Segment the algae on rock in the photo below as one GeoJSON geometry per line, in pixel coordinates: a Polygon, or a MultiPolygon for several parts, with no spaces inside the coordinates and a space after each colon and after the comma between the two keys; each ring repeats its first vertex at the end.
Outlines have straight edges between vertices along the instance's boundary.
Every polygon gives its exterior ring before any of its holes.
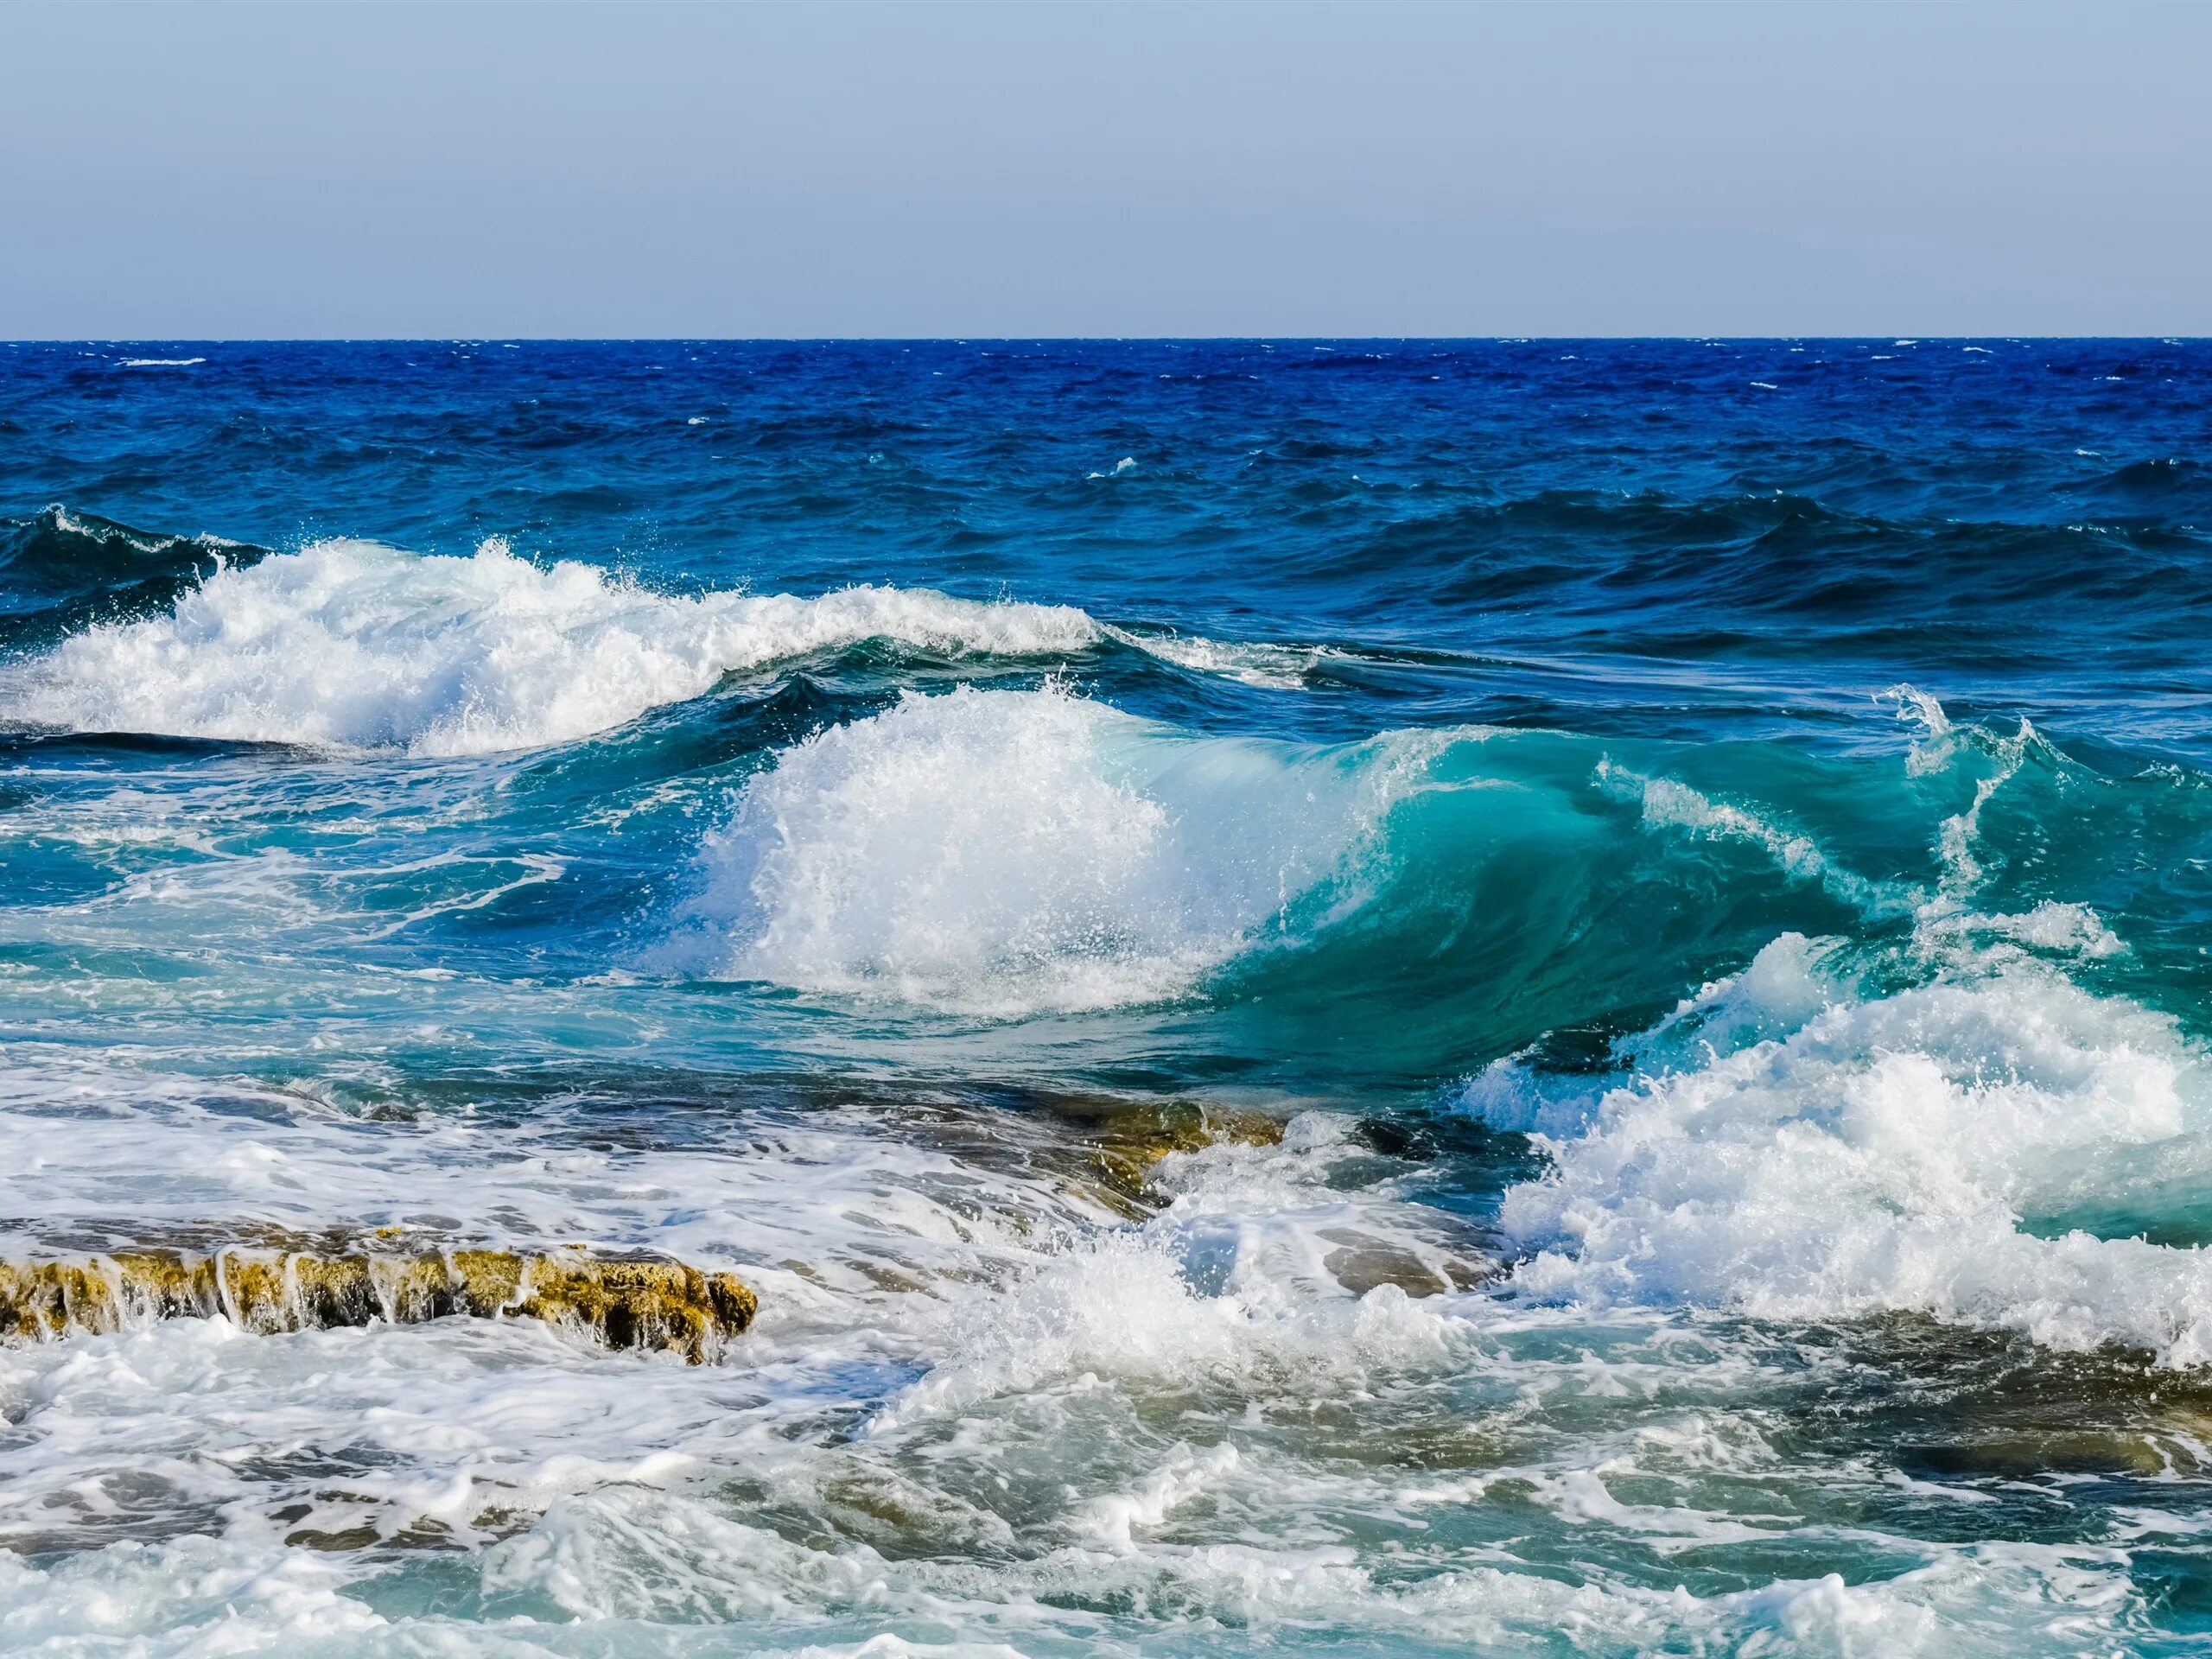
{"type": "Polygon", "coordinates": [[[226,1317],[243,1330],[262,1334],[391,1322],[415,1323],[454,1315],[531,1318],[576,1332],[613,1348],[667,1350],[698,1363],[718,1357],[728,1339],[747,1329],[758,1308],[754,1294],[734,1276],[658,1258],[608,1258],[576,1249],[524,1252],[479,1249],[405,1252],[373,1248],[339,1252],[226,1246],[205,1254],[164,1249],[118,1250],[74,1259],[0,1262],[0,1338],[39,1340],[118,1331],[162,1319],[226,1317]]]}

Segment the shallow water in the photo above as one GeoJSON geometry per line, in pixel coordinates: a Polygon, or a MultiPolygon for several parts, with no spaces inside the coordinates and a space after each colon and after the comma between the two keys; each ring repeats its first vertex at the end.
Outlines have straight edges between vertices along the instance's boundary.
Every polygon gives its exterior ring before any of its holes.
{"type": "Polygon", "coordinates": [[[2212,779],[2204,640],[2212,616],[2212,349],[2199,343],[2000,341],[0,346],[0,1206],[8,1260],[269,1236],[652,1252],[743,1277],[761,1313],[716,1364],[621,1351],[519,1318],[251,1335],[217,1318],[0,1350],[0,1643],[78,1653],[2188,1653],[2212,1636],[2212,779]]]}

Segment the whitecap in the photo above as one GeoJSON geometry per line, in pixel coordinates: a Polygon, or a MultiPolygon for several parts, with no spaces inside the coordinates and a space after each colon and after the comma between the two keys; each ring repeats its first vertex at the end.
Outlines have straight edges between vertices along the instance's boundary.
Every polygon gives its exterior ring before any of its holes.
{"type": "Polygon", "coordinates": [[[654,708],[702,696],[725,675],[876,639],[953,657],[1068,658],[1112,640],[1180,666],[1267,685],[1292,685],[1322,652],[1140,633],[1101,624],[1074,606],[963,600],[931,590],[859,586],[811,597],[720,591],[693,597],[664,594],[584,563],[531,563],[495,537],[467,557],[413,555],[367,542],[336,539],[214,573],[162,615],[97,626],[0,671],[0,719],[80,731],[123,731],[435,755],[474,754],[569,742],[620,726],[654,708]]]}
{"type": "Polygon", "coordinates": [[[534,747],[579,739],[710,690],[724,673],[878,638],[951,654],[1062,655],[1084,650],[1101,637],[1091,620],[1074,607],[957,600],[930,591],[857,587],[813,598],[717,593],[694,599],[660,594],[579,563],[537,566],[488,541],[472,557],[418,556],[362,542],[334,541],[216,573],[162,616],[92,627],[0,677],[0,715],[74,730],[120,730],[450,755],[534,747]]]}
{"type": "MultiPolygon", "coordinates": [[[[2094,996],[2025,953],[1961,946],[1934,981],[1878,996],[1858,990],[1829,968],[1837,949],[1789,933],[1770,944],[1742,976],[1709,987],[1635,1049],[1643,1074],[1594,1096],[1548,1085],[1509,1062],[1469,1085],[1467,1102],[1494,1122],[1536,1133],[1554,1167],[1506,1195],[1501,1223],[1527,1252],[1513,1278],[1523,1295],[1605,1304],[1694,1305],[1792,1319],[1910,1311],[1958,1323],[2014,1330],[2050,1346],[2076,1351],[2122,1344],[2176,1364],[2212,1361],[2212,1255],[2145,1241],[2165,1193],[2199,1190],[2212,1175],[2212,1070],[2171,1019],[2122,999],[2094,996]]],[[[2082,917],[2050,912],[1986,921],[1992,931],[2097,952],[2082,917]]]]}
{"type": "Polygon", "coordinates": [[[1294,934],[1310,894],[1351,878],[1352,859],[1450,735],[1398,734],[1338,750],[1310,750],[1258,740],[1198,739],[1052,686],[1029,692],[959,690],[942,697],[910,695],[888,712],[811,737],[742,787],[730,825],[705,845],[703,889],[673,950],[696,971],[995,1015],[1141,1003],[1179,996],[1239,951],[1294,934]]]}
{"type": "Polygon", "coordinates": [[[1261,689],[1297,689],[1329,660],[1345,657],[1344,651],[1325,646],[1302,646],[1257,642],[1223,640],[1196,635],[1137,632],[1104,624],[1103,632],[1117,642],[1159,659],[1196,672],[1222,677],[1261,689]]]}

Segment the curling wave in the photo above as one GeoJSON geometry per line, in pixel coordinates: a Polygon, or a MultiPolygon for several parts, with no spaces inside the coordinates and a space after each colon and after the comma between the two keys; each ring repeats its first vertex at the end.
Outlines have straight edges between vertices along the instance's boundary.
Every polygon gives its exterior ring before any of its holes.
{"type": "Polygon", "coordinates": [[[149,614],[223,568],[249,564],[264,556],[264,550],[217,537],[152,534],[56,505],[25,519],[0,519],[0,644],[18,648],[50,643],[74,628],[149,614]]]}
{"type": "Polygon", "coordinates": [[[1467,1051],[1503,1052],[1560,1027],[1632,1028],[1725,964],[1741,963],[1779,931],[1913,933],[1930,944],[2086,938],[2109,955],[2120,942],[2094,921],[2051,911],[1991,918],[1966,904],[2008,863],[2021,822],[2037,823],[2051,770],[2021,745],[1962,728],[1919,747],[1904,785],[1855,761],[1782,773],[1758,754],[1681,753],[1556,733],[1467,726],[1399,729],[1333,746],[1215,736],[1145,719],[1050,682],[1040,689],[918,696],[786,748],[739,787],[726,827],[709,836],[667,958],[683,973],[995,1016],[1158,1002],[1199,993],[1269,1021],[1327,1018],[1343,1064],[1353,1033],[1375,1046],[1370,1069],[1463,1066],[1467,1051]],[[1889,819],[1876,839],[1838,839],[1817,827],[1840,812],[1866,823],[1889,819]],[[1964,805],[1929,836],[1926,814],[1964,805]]]}
{"type": "Polygon", "coordinates": [[[703,886],[678,949],[695,971],[775,982],[812,992],[878,994],[920,1005],[1002,1015],[1154,1001],[1179,995],[1231,957],[1271,940],[1291,941],[1359,894],[1362,849],[1456,734],[1393,734],[1361,744],[1319,750],[1258,740],[1194,737],[1050,685],[1039,690],[910,695],[884,714],[818,734],[743,786],[731,824],[707,843],[703,886]]]}

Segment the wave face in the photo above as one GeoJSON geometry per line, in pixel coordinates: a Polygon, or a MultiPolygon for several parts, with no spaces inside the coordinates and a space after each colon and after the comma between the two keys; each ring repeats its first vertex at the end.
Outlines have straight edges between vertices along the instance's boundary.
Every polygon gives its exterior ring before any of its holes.
{"type": "Polygon", "coordinates": [[[0,384],[0,1629],[58,1652],[689,1654],[2196,1655],[2212,1632],[2212,347],[2186,341],[1785,341],[17,346],[0,384]],[[283,1264],[369,1252],[443,1308],[461,1261],[558,1261],[575,1249],[734,1275],[759,1308],[709,1363],[636,1349],[615,1306],[364,1325],[283,1264]],[[180,1300],[98,1303],[82,1264],[129,1261],[144,1286],[219,1259],[180,1300]]]}

